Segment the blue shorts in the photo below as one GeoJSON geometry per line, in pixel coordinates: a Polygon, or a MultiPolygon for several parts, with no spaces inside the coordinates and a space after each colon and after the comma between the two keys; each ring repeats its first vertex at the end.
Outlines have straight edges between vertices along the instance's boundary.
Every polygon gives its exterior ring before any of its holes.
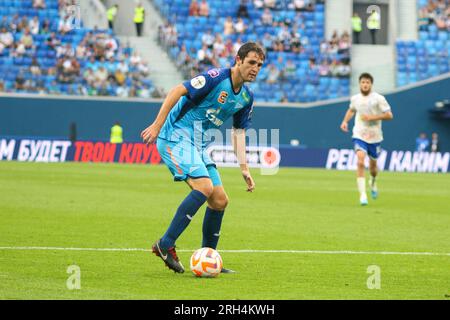
{"type": "Polygon", "coordinates": [[[359,150],[361,150],[365,152],[371,159],[376,160],[380,154],[381,152],[381,143],[375,143],[371,144],[359,139],[355,138],[353,138],[354,148],[355,152],[359,150]]]}
{"type": "Polygon", "coordinates": [[[199,149],[191,142],[187,140],[185,141],[175,142],[159,138],[158,138],[156,143],[158,151],[165,164],[166,164],[173,176],[175,181],[184,181],[189,178],[195,179],[200,178],[210,178],[214,186],[221,186],[222,184],[220,176],[215,164],[207,154],[205,149],[199,149]]]}

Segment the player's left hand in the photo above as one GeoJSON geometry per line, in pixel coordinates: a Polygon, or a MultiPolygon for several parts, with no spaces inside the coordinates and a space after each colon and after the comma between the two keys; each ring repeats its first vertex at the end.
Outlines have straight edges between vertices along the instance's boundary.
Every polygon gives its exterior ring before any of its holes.
{"type": "Polygon", "coordinates": [[[252,193],[255,188],[255,183],[249,171],[242,171],[242,174],[244,179],[247,184],[247,191],[252,193]]]}
{"type": "Polygon", "coordinates": [[[154,142],[156,139],[159,133],[160,129],[156,124],[152,124],[141,132],[141,138],[142,138],[144,143],[146,144],[150,144],[154,142]]]}

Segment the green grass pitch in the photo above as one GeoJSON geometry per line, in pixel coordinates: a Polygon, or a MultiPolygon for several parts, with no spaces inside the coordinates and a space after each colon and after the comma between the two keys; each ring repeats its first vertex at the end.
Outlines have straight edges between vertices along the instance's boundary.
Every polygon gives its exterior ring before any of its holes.
{"type": "MultiPolygon", "coordinates": [[[[245,185],[238,169],[226,168],[219,169],[230,200],[223,223],[219,247],[226,267],[237,270],[238,274],[226,274],[214,279],[195,278],[190,272],[175,274],[167,269],[162,262],[148,251],[105,251],[34,249],[29,247],[86,248],[133,248],[150,249],[152,242],[163,234],[180,202],[190,189],[183,183],[174,183],[165,166],[63,163],[59,164],[0,162],[0,299],[281,299],[450,299],[450,174],[381,173],[379,181],[380,197],[365,207],[359,207],[354,172],[283,168],[274,176],[261,176],[258,170],[252,170],[256,183],[256,192],[245,193],[245,185]],[[67,268],[72,265],[80,266],[80,290],[69,290],[66,285],[68,277],[67,268]],[[375,275],[367,269],[375,264],[379,270],[379,289],[368,289],[367,281],[375,275]],[[298,250],[294,253],[265,251],[298,250]],[[404,252],[441,254],[398,254],[404,252]],[[256,250],[247,253],[231,250],[256,250]]],[[[177,243],[181,260],[187,268],[192,250],[200,247],[203,206],[177,243]]]]}

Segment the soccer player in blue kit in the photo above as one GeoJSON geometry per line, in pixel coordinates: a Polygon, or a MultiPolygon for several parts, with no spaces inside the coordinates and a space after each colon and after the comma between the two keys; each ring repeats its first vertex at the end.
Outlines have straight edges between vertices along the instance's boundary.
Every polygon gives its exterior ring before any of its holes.
{"type": "MultiPolygon", "coordinates": [[[[192,190],[179,206],[172,221],[164,235],[152,245],[152,251],[165,262],[168,267],[177,273],[184,273],[184,268],[177,255],[175,248],[175,242],[186,228],[200,207],[207,201],[207,206],[202,228],[203,238],[201,247],[217,248],[224,211],[228,203],[228,198],[221,181],[219,173],[214,163],[205,152],[208,141],[208,131],[216,129],[233,115],[232,139],[235,153],[238,159],[242,175],[247,185],[247,191],[252,192],[256,187],[246,162],[246,150],[245,129],[250,128],[253,103],[253,95],[243,83],[255,81],[265,59],[265,52],[257,43],[249,42],[242,45],[238,51],[233,68],[212,69],[174,87],[167,95],[154,122],[140,133],[143,141],[148,144],[156,141],[158,151],[176,181],[185,181],[192,190]]],[[[226,269],[222,269],[224,273],[233,271],[226,269]]]]}

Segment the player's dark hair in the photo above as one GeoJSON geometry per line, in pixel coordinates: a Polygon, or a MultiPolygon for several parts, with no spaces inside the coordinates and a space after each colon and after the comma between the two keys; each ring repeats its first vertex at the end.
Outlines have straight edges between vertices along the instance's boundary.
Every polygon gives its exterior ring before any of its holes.
{"type": "Polygon", "coordinates": [[[361,80],[362,79],[369,79],[373,85],[374,81],[374,80],[372,75],[368,73],[362,73],[359,78],[359,83],[361,80]]]}
{"type": "Polygon", "coordinates": [[[265,60],[265,52],[263,48],[258,44],[254,42],[247,42],[240,47],[237,53],[237,57],[238,55],[242,62],[247,56],[250,52],[257,52],[255,53],[263,59],[261,60],[265,60]]]}

